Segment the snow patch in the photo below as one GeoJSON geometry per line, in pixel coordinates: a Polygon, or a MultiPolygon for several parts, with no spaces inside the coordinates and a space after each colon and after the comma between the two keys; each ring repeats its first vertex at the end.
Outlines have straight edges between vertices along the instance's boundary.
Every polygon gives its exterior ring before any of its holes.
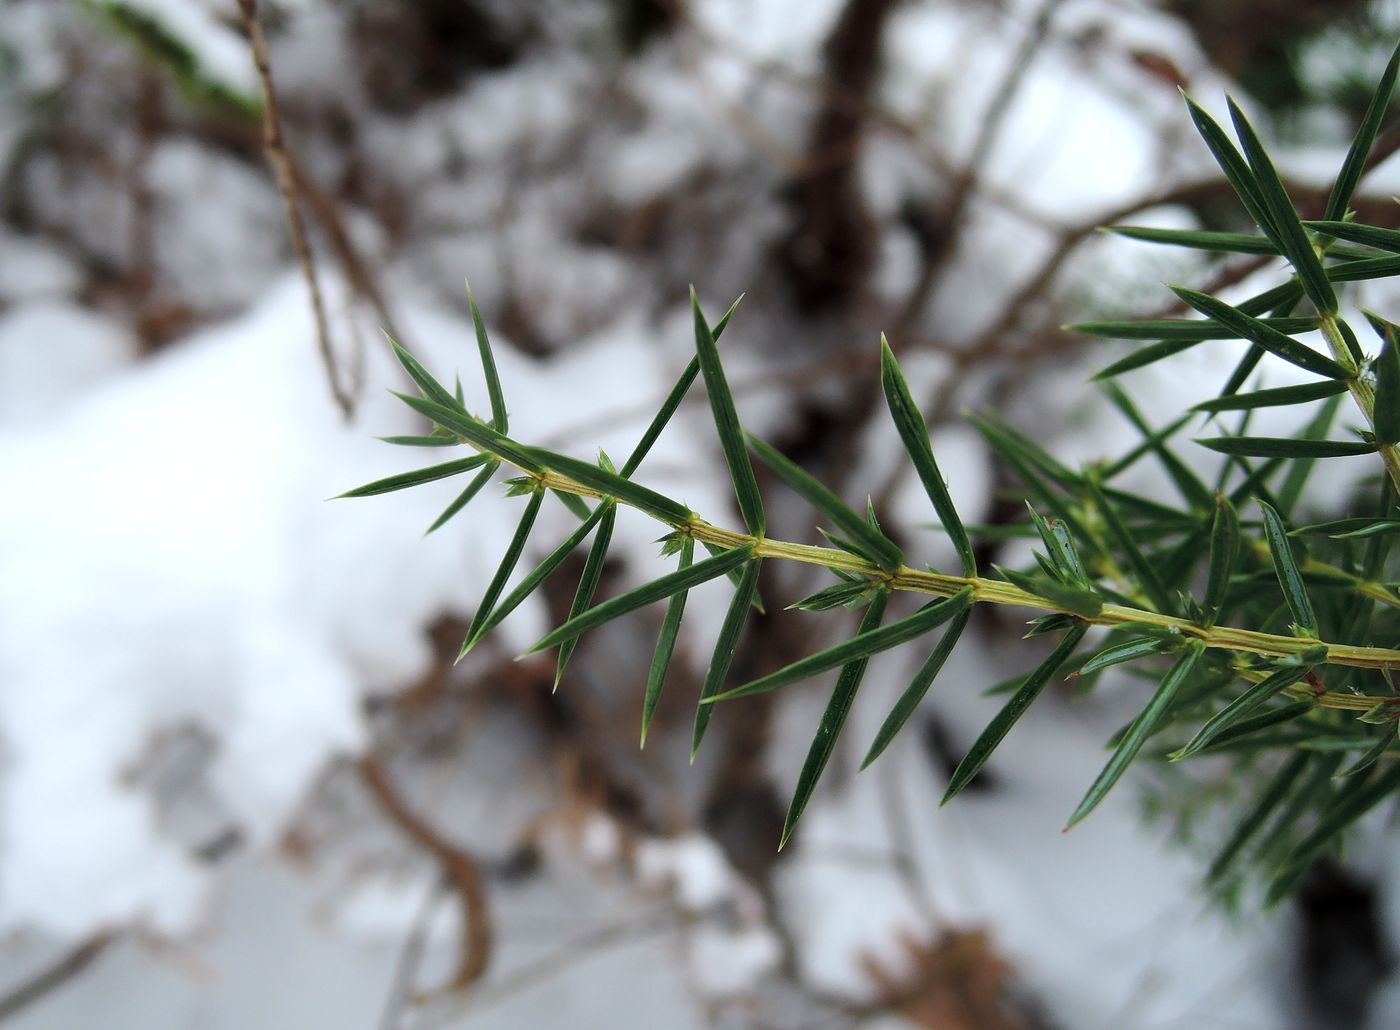
{"type": "Polygon", "coordinates": [[[645,884],[672,886],[682,907],[693,912],[702,912],[728,899],[735,889],[734,875],[722,851],[712,839],[696,834],[676,838],[646,840],[637,845],[635,860],[638,878],[645,884]]]}
{"type": "Polygon", "coordinates": [[[131,335],[115,323],[87,309],[60,300],[38,300],[0,314],[0,428],[36,423],[59,415],[87,391],[110,379],[134,360],[136,348],[131,335]]]}

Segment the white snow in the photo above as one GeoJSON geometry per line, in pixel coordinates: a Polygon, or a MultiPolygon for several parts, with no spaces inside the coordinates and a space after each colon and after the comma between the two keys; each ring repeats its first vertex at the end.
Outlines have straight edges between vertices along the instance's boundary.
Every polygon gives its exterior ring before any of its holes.
{"type": "Polygon", "coordinates": [[[698,835],[688,835],[680,838],[647,840],[638,845],[635,858],[638,878],[644,883],[673,885],[680,903],[687,910],[702,912],[730,896],[734,889],[733,874],[723,853],[712,839],[698,835]]]}
{"type": "Polygon", "coordinates": [[[247,44],[238,34],[220,20],[220,16],[230,13],[226,5],[218,0],[120,0],[120,4],[153,19],[193,52],[202,76],[238,94],[251,97],[257,93],[257,79],[247,44]]]}
{"type": "MultiPolygon", "coordinates": [[[[66,301],[39,299],[0,313],[0,428],[28,424],[36,426],[64,412],[86,392],[121,372],[135,357],[135,344],[126,330],[91,311],[66,301]]],[[[44,281],[54,287],[63,287],[63,264],[52,264],[44,281]]],[[[40,297],[47,291],[36,291],[40,297]]]]}
{"type": "MultiPolygon", "coordinates": [[[[1200,872],[1194,860],[1139,821],[1131,788],[1122,784],[1090,818],[1065,835],[1064,820],[1103,762],[1102,740],[1117,725],[1115,714],[1062,710],[1046,699],[1012,733],[991,764],[1001,787],[989,795],[965,794],[941,810],[936,807],[944,786],[932,772],[914,733],[904,735],[869,771],[826,786],[811,805],[779,883],[805,977],[848,998],[868,1001],[876,989],[863,968],[867,956],[897,969],[904,960],[897,946],[901,930],[931,940],[942,926],[986,926],[1018,975],[1068,1025],[1089,1030],[1199,1022],[1263,1029],[1286,1025],[1270,970],[1284,926],[1272,919],[1241,930],[1205,903],[1190,901],[1200,872]],[[914,893],[895,865],[904,838],[915,855],[923,896],[914,893]],[[895,833],[888,817],[892,808],[907,822],[907,839],[895,833]]],[[[969,640],[961,646],[934,690],[934,703],[960,740],[971,740],[1002,700],[976,697],[1007,665],[969,640]]],[[[871,679],[846,731],[852,753],[859,754],[904,681],[896,675],[871,679]]]]}
{"type": "Polygon", "coordinates": [[[801,67],[809,61],[842,8],[839,0],[806,0],[800,2],[752,3],[741,0],[703,0],[694,5],[691,16],[702,29],[718,37],[750,59],[759,60],[781,59],[801,67]]]}
{"type": "MultiPolygon", "coordinates": [[[[220,741],[212,777],[220,797],[255,844],[273,840],[328,759],[360,745],[359,695],[413,680],[428,658],[422,628],[442,610],[472,611],[512,533],[516,506],[489,489],[473,504],[472,517],[425,540],[418,535],[455,493],[453,482],[370,500],[323,502],[326,496],[404,468],[404,460],[369,434],[409,430],[413,423],[379,384],[397,383],[380,348],[368,355],[369,382],[356,425],[338,423],[323,384],[300,279],[290,275],[240,321],[211,330],[80,399],[68,414],[19,433],[0,434],[0,469],[30,500],[0,509],[0,540],[19,542],[1,586],[0,711],[9,759],[0,826],[9,845],[0,859],[0,919],[78,935],[90,923],[146,917],[167,930],[186,929],[197,916],[201,876],[156,832],[146,803],[120,780],[159,729],[192,722],[220,741]],[[54,853],[72,866],[67,876],[53,875],[54,853]],[[133,883],[127,872],[144,866],[151,872],[133,883]]],[[[498,338],[498,360],[516,421],[532,439],[569,434],[576,396],[604,397],[615,368],[626,367],[642,396],[668,390],[641,331],[619,330],[547,367],[519,358],[498,338]]],[[[486,410],[467,324],[456,317],[417,308],[407,321],[439,375],[465,365],[469,404],[486,410]]],[[[690,478],[708,465],[698,439],[672,427],[647,463],[651,480],[714,513],[725,501],[690,478]]],[[[534,597],[502,624],[495,644],[519,650],[545,630],[534,597]]],[[[636,574],[655,565],[654,533],[620,526],[614,550],[636,574]]],[[[614,422],[589,440],[625,457],[646,416],[614,422]]],[[[561,538],[572,517],[552,505],[543,521],[561,538]]]]}
{"type": "Polygon", "coordinates": [[[776,971],[782,958],[781,942],[772,930],[762,926],[751,926],[734,931],[725,930],[706,924],[691,931],[689,963],[696,988],[707,998],[726,998],[750,992],[763,977],[776,971]]]}
{"type": "Polygon", "coordinates": [[[192,141],[176,139],[161,143],[152,153],[147,171],[147,186],[161,199],[153,247],[161,286],[196,308],[221,312],[247,305],[280,273],[290,252],[282,207],[264,172],[192,141]],[[200,192],[190,192],[187,183],[201,183],[200,192]]]}
{"type": "Polygon", "coordinates": [[[54,244],[38,238],[18,235],[0,229],[0,249],[6,256],[5,276],[0,277],[0,302],[11,304],[29,301],[54,299],[71,295],[77,290],[81,280],[79,270],[54,244]]]}

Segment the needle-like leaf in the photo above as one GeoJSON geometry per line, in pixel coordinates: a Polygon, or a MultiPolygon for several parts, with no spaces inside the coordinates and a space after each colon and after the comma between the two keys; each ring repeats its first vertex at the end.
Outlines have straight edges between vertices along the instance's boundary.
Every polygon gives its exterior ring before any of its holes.
{"type": "Polygon", "coordinates": [[[492,426],[498,433],[505,434],[509,431],[508,414],[489,338],[482,318],[469,284],[466,284],[466,290],[481,362],[490,400],[492,415],[492,426]]]}
{"type": "Polygon", "coordinates": [[[1331,284],[1323,270],[1321,262],[1273,163],[1262,143],[1242,111],[1232,99],[1227,98],[1231,118],[1258,186],[1273,229],[1275,239],[1294,268],[1305,291],[1321,315],[1336,314],[1337,300],[1331,284]]]}
{"type": "MultiPolygon", "coordinates": [[[[625,478],[630,478],[643,461],[682,402],[700,371],[700,358],[694,357],[687,365],[622,468],[620,474],[625,478]]],[[[712,339],[718,341],[742,298],[736,300],[713,330],[712,339]]]]}
{"type": "Polygon", "coordinates": [[[1359,126],[1329,198],[1324,218],[1338,221],[1345,217],[1352,196],[1365,168],[1365,164],[1378,133],[1395,86],[1397,75],[1400,70],[1400,45],[1393,52],[1359,126]]]}
{"type": "MultiPolygon", "coordinates": [[[[1131,340],[1158,340],[1171,342],[1194,343],[1211,340],[1222,340],[1246,338],[1236,325],[1228,325],[1212,319],[1160,319],[1156,320],[1090,322],[1065,326],[1069,330],[1105,338],[1131,340]]],[[[1316,318],[1264,318],[1256,320],[1270,329],[1289,336],[1318,329],[1316,318]]]]}
{"type": "Polygon", "coordinates": [[[403,402],[445,428],[464,438],[481,450],[489,452],[513,464],[527,472],[536,473],[542,471],[538,461],[529,454],[529,449],[504,436],[457,408],[454,401],[449,397],[450,404],[443,404],[433,400],[396,393],[403,402]]]}
{"type": "Polygon", "coordinates": [[[1275,774],[1244,818],[1239,823],[1210,866],[1206,879],[1208,885],[1218,884],[1232,867],[1239,855],[1277,809],[1313,757],[1305,753],[1296,753],[1275,774]]]}
{"type": "Polygon", "coordinates": [[[1255,222],[1278,247],[1283,248],[1283,243],[1273,222],[1259,183],[1254,172],[1216,121],[1182,91],[1190,117],[1237,195],[1255,222]]]}
{"type": "Polygon", "coordinates": [[[1211,531],[1206,585],[1202,606],[1201,626],[1209,627],[1214,625],[1227,595],[1230,579],[1240,547],[1240,528],[1237,512],[1227,497],[1217,495],[1216,508],[1211,531]]]}
{"type": "Polygon", "coordinates": [[[1060,488],[1071,491],[1078,490],[1082,477],[1055,458],[1034,439],[1007,421],[993,414],[970,413],[967,418],[979,430],[998,453],[1007,458],[1014,456],[1043,475],[1060,488]]]}
{"type": "Polygon", "coordinates": [[[1350,377],[1351,373],[1337,362],[1287,335],[1267,323],[1205,293],[1178,286],[1171,286],[1172,291],[1187,304],[1230,329],[1237,336],[1251,341],[1292,364],[1323,376],[1341,379],[1350,377]]]}
{"type": "Polygon", "coordinates": [[[1315,613],[1304,584],[1292,546],[1280,516],[1272,506],[1261,500],[1259,505],[1264,517],[1265,531],[1277,577],[1292,614],[1295,627],[1302,633],[1315,638],[1318,634],[1318,625],[1315,613]]]}
{"type": "Polygon", "coordinates": [[[462,441],[454,435],[443,433],[431,435],[399,435],[375,437],[380,441],[399,446],[424,447],[453,447],[460,446],[462,441]]]}
{"type": "Polygon", "coordinates": [[[744,436],[733,399],[719,358],[714,336],[701,311],[695,291],[692,286],[691,295],[697,355],[708,395],[713,416],[742,517],[750,534],[760,537],[765,533],[765,521],[761,496],[744,443],[744,436]]]}
{"type": "Polygon", "coordinates": [[[1357,223],[1353,222],[1322,220],[1305,222],[1306,226],[1321,234],[1331,236],[1389,252],[1400,252],[1400,230],[1357,223]]]}
{"type": "MultiPolygon", "coordinates": [[[[1315,457],[1305,457],[1292,459],[1286,463],[1286,473],[1282,483],[1268,489],[1261,487],[1257,493],[1280,511],[1290,512],[1294,510],[1319,459],[1315,457]],[[1269,489],[1274,492],[1270,497],[1269,489]]],[[[1335,419],[1343,400],[1341,395],[1326,399],[1318,406],[1314,415],[1299,433],[1295,434],[1296,439],[1306,441],[1324,441],[1330,436],[1335,419]]]]}
{"type": "Polygon", "coordinates": [[[626,502],[644,512],[672,525],[686,523],[692,514],[686,506],[639,484],[634,483],[615,472],[611,472],[594,464],[559,453],[531,447],[525,449],[527,456],[539,466],[565,475],[605,496],[610,496],[626,502]]]}
{"type": "Polygon", "coordinates": [[[1305,699],[1285,703],[1240,720],[1216,733],[1206,750],[1218,751],[1230,746],[1238,748],[1241,741],[1247,746],[1261,747],[1260,738],[1255,735],[1296,719],[1311,712],[1317,707],[1314,701],[1305,699]]]}
{"type": "Polygon", "coordinates": [[[881,376],[882,386],[891,415],[904,446],[944,528],[957,551],[966,577],[976,575],[976,562],[970,540],[957,512],[933,453],[925,420],[910,391],[887,340],[881,335],[881,376]]]}
{"type": "MultiPolygon", "coordinates": [[[[729,570],[727,577],[737,589],[743,578],[743,571],[740,567],[729,570]]],[[[713,557],[719,556],[728,549],[705,541],[704,546],[707,552],[713,557]]],[[[755,590],[751,603],[756,613],[762,614],[766,611],[759,593],[755,590]]]]}
{"type": "Polygon", "coordinates": [[[1192,641],[1186,645],[1184,653],[1164,679],[1148,705],[1130,726],[1107,763],[1069,819],[1065,829],[1073,827],[1097,807],[1120,778],[1170,709],[1183,685],[1191,674],[1204,649],[1204,644],[1199,641],[1192,641]]]}
{"type": "Polygon", "coordinates": [[[1175,614],[1177,607],[1170,593],[1161,580],[1157,569],[1144,553],[1114,506],[1106,497],[1094,477],[1085,478],[1095,503],[1111,536],[1126,558],[1140,586],[1157,611],[1166,614],[1175,614]]]}
{"type": "Polygon", "coordinates": [[[971,606],[971,588],[966,588],[949,597],[931,602],[909,616],[869,632],[863,632],[850,639],[792,663],[758,679],[706,699],[707,704],[764,692],[807,679],[860,658],[868,657],[922,636],[971,606]]]}
{"type": "Polygon", "coordinates": [[[1311,812],[1322,811],[1334,801],[1338,790],[1333,776],[1346,756],[1340,752],[1323,752],[1310,765],[1307,778],[1290,793],[1253,857],[1256,865],[1261,869],[1280,868],[1294,844],[1293,828],[1311,812]]]}
{"type": "Polygon", "coordinates": [[[573,616],[526,650],[525,655],[537,653],[577,637],[583,633],[618,617],[724,574],[731,568],[741,565],[752,557],[752,544],[732,549],[719,556],[661,577],[573,616]]]}
{"type": "Polygon", "coordinates": [[[1103,598],[1090,589],[1057,582],[1047,577],[1033,576],[1014,570],[995,565],[995,569],[1011,583],[1026,592],[1044,599],[1050,606],[1075,614],[1087,617],[1093,617],[1099,614],[1103,607],[1103,598]]]}
{"type": "Polygon", "coordinates": [[[1093,544],[1094,538],[1079,518],[1060,490],[1078,493],[1082,488],[1082,477],[1068,469],[1013,427],[994,416],[969,413],[966,418],[984,437],[992,448],[1021,479],[1028,498],[1068,526],[1076,540],[1093,544]]]}
{"type": "Polygon", "coordinates": [[[751,448],[785,483],[830,519],[860,553],[881,568],[890,571],[898,570],[903,560],[903,553],[899,547],[880,532],[871,527],[867,520],[855,512],[825,486],[800,467],[761,439],[749,434],[748,441],[751,448]]]}
{"type": "Polygon", "coordinates": [[[500,462],[487,455],[489,459],[469,484],[451,503],[425,531],[425,536],[434,532],[462,510],[489,482],[500,466],[500,462]]]}
{"type": "Polygon", "coordinates": [[[1312,865],[1317,856],[1328,847],[1349,827],[1374,807],[1393,795],[1400,787],[1400,761],[1389,766],[1374,779],[1369,780],[1354,776],[1325,809],[1315,825],[1289,855],[1285,865],[1266,893],[1265,905],[1274,905],[1290,893],[1312,865]]]}
{"type": "MultiPolygon", "coordinates": [[[[744,574],[733,596],[714,649],[702,686],[700,701],[695,715],[692,736],[691,759],[693,763],[712,715],[712,707],[708,702],[720,693],[727,678],[743,627],[746,621],[756,590],[762,559],[750,557],[744,568],[744,574]]],[[[740,548],[739,550],[751,556],[753,548],[740,548]]]]}
{"type": "MultiPolygon", "coordinates": [[[[663,688],[677,639],[689,590],[681,590],[671,596],[663,619],[650,666],[644,698],[640,746],[644,747],[654,712],[663,688]]],[[[677,571],[687,570],[693,564],[694,548],[694,537],[686,536],[683,541],[677,571]]]]}
{"type": "Polygon", "coordinates": [[[972,608],[969,603],[951,617],[948,627],[928,658],[920,668],[899,698],[882,725],[860,766],[861,770],[865,769],[881,755],[913,714],[956,646],[970,618],[972,608]]]}
{"type": "Polygon", "coordinates": [[[1249,393],[1218,397],[1195,405],[1191,410],[1208,413],[1216,413],[1224,411],[1257,409],[1263,407],[1287,406],[1301,404],[1345,393],[1348,389],[1347,381],[1334,379],[1286,387],[1261,390],[1249,393]]]}
{"type": "Polygon", "coordinates": [[[543,490],[533,489],[515,533],[477,609],[457,657],[458,662],[467,653],[491,620],[492,610],[506,583],[516,566],[536,520],[545,495],[543,490]]]}
{"type": "Polygon", "coordinates": [[[1113,234],[1137,240],[1216,252],[1222,252],[1267,255],[1276,255],[1280,251],[1268,237],[1239,233],[1210,231],[1170,229],[1136,226],[1116,226],[1104,230],[1113,234]]]}
{"type": "MultiPolygon", "coordinates": [[[[843,665],[801,770],[785,819],[778,850],[786,844],[803,812],[830,758],[841,730],[849,714],[869,660],[869,656],[861,656],[843,665]]],[[[875,631],[883,617],[888,596],[887,591],[881,590],[875,594],[858,628],[857,636],[875,631]]]]}
{"type": "Polygon", "coordinates": [[[567,491],[559,490],[551,490],[555,497],[578,519],[586,521],[593,512],[581,496],[567,491]]]}
{"type": "Polygon", "coordinates": [[[391,337],[385,335],[395,356],[409,377],[427,398],[451,410],[460,406],[455,397],[423,367],[417,359],[391,337]]]}
{"type": "MultiPolygon", "coordinates": [[[[1287,281],[1246,299],[1237,305],[1238,310],[1255,317],[1259,317],[1271,312],[1284,313],[1290,311],[1300,303],[1304,295],[1301,285],[1295,277],[1290,277],[1287,281]]],[[[1328,275],[1335,281],[1341,281],[1336,274],[1337,269],[1342,268],[1342,264],[1327,267],[1328,275]]],[[[1395,260],[1400,266],[1400,257],[1395,260]]]]}
{"type": "MultiPolygon", "coordinates": [[[[598,506],[604,510],[572,600],[569,615],[569,621],[579,618],[589,610],[604,568],[614,529],[617,509],[616,502],[604,500],[598,506]]],[[[560,642],[553,687],[556,691],[562,679],[565,668],[577,645],[577,636],[560,642]]]]}
{"type": "Polygon", "coordinates": [[[855,603],[866,595],[870,588],[868,581],[848,582],[843,581],[823,589],[788,606],[789,609],[797,609],[809,611],[823,611],[855,603]]]}
{"type": "Polygon", "coordinates": [[[1251,343],[1246,353],[1236,365],[1225,385],[1221,389],[1219,396],[1223,398],[1236,394],[1256,368],[1267,352],[1256,343],[1251,343]]]}
{"type": "Polygon", "coordinates": [[[1067,630],[1053,651],[1023,682],[1015,694],[985,729],[954,771],[940,805],[945,805],[964,789],[976,776],[1008,733],[1068,658],[1072,655],[1088,628],[1088,624],[1081,622],[1067,630]]]}
{"type": "Polygon", "coordinates": [[[1226,730],[1238,724],[1281,691],[1306,677],[1312,669],[1312,665],[1300,665],[1279,669],[1252,686],[1209,720],[1188,743],[1177,750],[1169,757],[1175,762],[1192,756],[1207,747],[1226,730]]]}
{"type": "Polygon", "coordinates": [[[521,581],[516,588],[493,609],[485,620],[469,634],[458,657],[459,661],[484,635],[493,629],[535,591],[538,587],[580,544],[611,508],[607,502],[599,504],[578,527],[528,574],[521,581]]]}
{"type": "Polygon", "coordinates": [[[1357,456],[1372,453],[1376,450],[1375,444],[1362,441],[1311,440],[1286,438],[1246,437],[1222,437],[1213,439],[1196,439],[1195,443],[1220,453],[1250,457],[1323,458],[1357,456]]]}
{"type": "Polygon", "coordinates": [[[683,371],[621,470],[623,477],[630,477],[640,465],[684,399],[700,370],[699,358],[692,358],[683,371]]]}
{"type": "Polygon", "coordinates": [[[1063,584],[1088,587],[1088,582],[1082,562],[1073,541],[1062,522],[1051,523],[1038,513],[1029,501],[1026,505],[1033,525],[1046,548],[1046,573],[1063,584]]]}
{"type": "Polygon", "coordinates": [[[1331,282],[1338,283],[1368,281],[1400,275],[1400,256],[1344,261],[1326,267],[1326,272],[1331,282]]]}
{"type": "Polygon", "coordinates": [[[1374,766],[1390,751],[1397,749],[1398,742],[1394,723],[1388,722],[1372,744],[1354,763],[1335,775],[1336,780],[1350,778],[1368,770],[1374,766]]]}
{"type": "Polygon", "coordinates": [[[492,460],[490,454],[475,454],[470,457],[384,478],[346,492],[333,499],[374,496],[450,477],[478,468],[492,460]]]}
{"type": "Polygon", "coordinates": [[[1186,340],[1174,340],[1161,342],[1139,348],[1129,355],[1113,363],[1093,375],[1092,381],[1107,381],[1125,373],[1153,364],[1198,345],[1202,341],[1186,340]]]}
{"type": "Polygon", "coordinates": [[[1079,667],[1074,674],[1080,676],[1086,676],[1106,668],[1152,655],[1167,653],[1180,647],[1183,642],[1181,638],[1165,639],[1158,637],[1139,637],[1109,645],[1093,655],[1079,667]]]}
{"type": "MultiPolygon", "coordinates": [[[[1122,457],[1101,468],[1098,474],[1102,486],[1131,466],[1148,454],[1155,454],[1162,449],[1166,442],[1192,420],[1192,415],[1188,412],[1160,429],[1154,430],[1142,441],[1122,457]]],[[[1140,498],[1125,502],[1121,490],[1118,496],[1110,495],[1115,502],[1126,507],[1141,509],[1140,498]]],[[[1175,515],[1180,513],[1167,509],[1168,513],[1175,515]]]]}
{"type": "Polygon", "coordinates": [[[1376,379],[1373,414],[1373,424],[1377,440],[1383,444],[1394,444],[1400,441],[1400,345],[1397,341],[1397,327],[1382,319],[1384,342],[1380,353],[1375,360],[1375,373],[1376,379]]]}
{"type": "Polygon", "coordinates": [[[1125,391],[1116,383],[1107,383],[1101,388],[1107,398],[1144,438],[1150,449],[1182,496],[1194,509],[1204,511],[1209,509],[1213,499],[1212,491],[1188,465],[1168,446],[1164,435],[1156,432],[1139,411],[1125,391]]]}
{"type": "Polygon", "coordinates": [[[1356,517],[1336,520],[1300,527],[1291,531],[1289,536],[1316,535],[1327,535],[1335,539],[1362,538],[1380,535],[1387,536],[1400,533],[1400,521],[1392,519],[1379,519],[1372,517],[1356,517]]]}
{"type": "Polygon", "coordinates": [[[1333,324],[1345,345],[1353,362],[1358,366],[1364,361],[1364,356],[1355,333],[1347,322],[1341,318],[1334,318],[1333,324]]]}

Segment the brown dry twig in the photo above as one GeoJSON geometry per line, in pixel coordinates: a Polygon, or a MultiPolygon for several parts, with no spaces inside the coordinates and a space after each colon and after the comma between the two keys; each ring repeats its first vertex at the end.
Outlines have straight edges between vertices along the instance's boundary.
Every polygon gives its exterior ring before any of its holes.
{"type": "Polygon", "coordinates": [[[287,159],[297,189],[324,233],[329,247],[336,256],[352,289],[369,302],[385,331],[401,343],[405,342],[384,292],[381,288],[373,266],[361,254],[349,232],[334,196],[311,177],[292,153],[288,152],[287,159]]]}
{"type": "Polygon", "coordinates": [[[900,941],[913,967],[912,975],[892,971],[867,954],[862,963],[864,970],[878,986],[883,996],[878,1008],[897,1011],[914,1024],[932,1030],[1028,1030],[1031,1023],[1015,1003],[1009,986],[1013,970],[994,948],[988,934],[982,930],[946,930],[935,943],[926,944],[905,932],[900,941]]]}
{"type": "Polygon", "coordinates": [[[430,921],[434,910],[443,893],[451,887],[446,879],[440,876],[431,886],[412,922],[397,962],[388,999],[380,1023],[381,1030],[397,1030],[406,1007],[413,1001],[413,983],[426,946],[430,921]]]}
{"type": "Polygon", "coordinates": [[[25,980],[0,999],[0,1024],[15,1017],[86,970],[116,939],[116,935],[108,931],[101,931],[87,938],[63,954],[54,962],[25,980]]]}
{"type": "Polygon", "coordinates": [[[283,204],[294,251],[307,285],[317,331],[318,348],[333,399],[347,422],[353,417],[355,403],[352,388],[342,383],[330,335],[325,306],[316,271],[315,262],[298,202],[298,185],[293,163],[282,134],[279,110],[272,77],[268,45],[258,17],[257,0],[237,0],[258,75],[263,103],[264,150],[274,173],[283,204]]]}
{"type": "Polygon", "coordinates": [[[439,863],[443,874],[458,897],[462,908],[463,938],[457,965],[446,990],[461,991],[483,976],[490,959],[493,933],[483,871],[477,859],[459,845],[450,841],[411,808],[391,780],[381,758],[367,754],[357,765],[363,781],[387,817],[413,842],[427,852],[439,863]]]}
{"type": "Polygon", "coordinates": [[[866,122],[864,106],[854,107],[846,98],[866,99],[874,87],[884,32],[895,5],[891,0],[846,0],[822,47],[825,75],[838,89],[826,90],[809,130],[806,166],[788,185],[793,211],[792,229],[780,248],[779,259],[791,288],[805,311],[829,309],[850,297],[862,285],[874,252],[874,224],[863,203],[856,173],[866,122]]]}
{"type": "Polygon", "coordinates": [[[927,219],[922,231],[924,254],[918,278],[903,306],[895,318],[893,332],[901,337],[916,323],[932,292],[940,273],[954,252],[962,224],[972,198],[978,191],[982,172],[1013,101],[1025,82],[1025,78],[1048,37],[1053,16],[1060,0],[1044,0],[1026,36],[1012,59],[990,101],[967,163],[954,181],[951,195],[941,211],[927,219]]]}

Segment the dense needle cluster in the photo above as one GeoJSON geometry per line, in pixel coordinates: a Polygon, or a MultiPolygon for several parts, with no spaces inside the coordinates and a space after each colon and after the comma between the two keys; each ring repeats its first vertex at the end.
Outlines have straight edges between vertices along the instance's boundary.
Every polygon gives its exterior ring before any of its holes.
{"type": "Polygon", "coordinates": [[[1010,696],[952,774],[944,803],[966,787],[1047,684],[1069,674],[1088,690],[1107,668],[1127,666],[1156,685],[1139,714],[1113,738],[1107,762],[1069,818],[1069,826],[1089,815],[1139,755],[1223,763],[1252,796],[1208,871],[1210,885],[1226,890],[1253,868],[1275,902],[1356,820],[1400,789],[1400,694],[1393,683],[1400,652],[1400,596],[1393,545],[1400,532],[1400,353],[1395,324],[1365,311],[1376,341],[1374,357],[1340,313],[1337,285],[1400,276],[1400,231],[1350,221],[1348,206],[1374,144],[1397,74],[1400,50],[1393,56],[1342,167],[1321,220],[1303,220],[1248,119],[1230,102],[1236,141],[1188,98],[1190,117],[1260,232],[1236,233],[1119,227],[1126,237],[1217,252],[1277,256],[1292,268],[1286,282],[1236,304],[1181,286],[1173,291],[1200,318],[1091,323],[1082,332],[1141,343],[1099,375],[1111,400],[1143,437],[1118,461],[1075,472],[1000,418],[972,415],[972,422],[1020,479],[1031,502],[1023,533],[1042,544],[1033,568],[981,570],[932,452],[927,427],[888,343],[881,340],[881,382],[890,417],[962,565],[958,575],[915,568],[880,527],[872,508],[860,513],[774,448],[743,430],[716,346],[735,309],[711,326],[692,295],[697,353],[620,469],[602,454],[595,464],[512,439],[502,389],[479,312],[471,307],[492,414],[480,419],[396,343],[393,350],[421,394],[401,399],[435,425],[430,435],[388,438],[392,443],[423,447],[468,446],[471,456],[368,484],[345,496],[368,496],[474,471],[475,476],[431,528],[456,515],[506,464],[519,472],[509,490],[525,499],[522,520],[462,642],[463,655],[592,537],[568,619],[529,650],[558,649],[556,685],[580,634],[644,606],[667,601],[642,703],[643,743],[671,660],[690,587],[725,576],[735,585],[697,704],[691,747],[699,748],[714,704],[840,670],[788,810],[782,843],[791,835],[833,751],[871,655],[908,644],[927,655],[866,751],[863,766],[879,757],[931,687],[979,602],[1041,609],[1030,632],[1059,637],[1047,659],[1001,689],[1010,696]],[[756,595],[761,566],[771,558],[822,565],[837,581],[791,607],[864,609],[855,636],[746,684],[728,683],[731,660],[756,595]],[[698,377],[703,380],[744,529],[723,528],[633,479],[638,468],[698,377]],[[1219,394],[1162,428],[1149,425],[1113,378],[1210,340],[1238,341],[1244,352],[1219,394]],[[595,596],[619,504],[636,508],[666,526],[662,552],[677,558],[675,571],[600,603],[595,596]],[[1375,454],[1378,472],[1347,518],[1307,525],[1309,475],[1320,460],[1375,454]],[[829,548],[768,538],[753,457],[823,514],[829,548]],[[506,593],[541,507],[551,493],[579,518],[578,527],[506,593]],[[1176,504],[1158,503],[1115,487],[1116,478],[1141,460],[1159,462],[1180,496],[1176,504]],[[1177,434],[1195,422],[1214,433],[1197,443],[1229,456],[1215,482],[1205,482],[1181,459],[1177,434]],[[1300,386],[1244,391],[1266,352],[1315,377],[1300,386]],[[1284,406],[1299,409],[1300,429],[1290,439],[1249,435],[1253,411],[1284,406]],[[913,614],[887,622],[887,601],[894,590],[930,596],[913,614]],[[1348,393],[1362,421],[1338,440],[1332,434],[1348,393]],[[1316,332],[1328,345],[1325,354],[1298,337],[1316,332]]]}

